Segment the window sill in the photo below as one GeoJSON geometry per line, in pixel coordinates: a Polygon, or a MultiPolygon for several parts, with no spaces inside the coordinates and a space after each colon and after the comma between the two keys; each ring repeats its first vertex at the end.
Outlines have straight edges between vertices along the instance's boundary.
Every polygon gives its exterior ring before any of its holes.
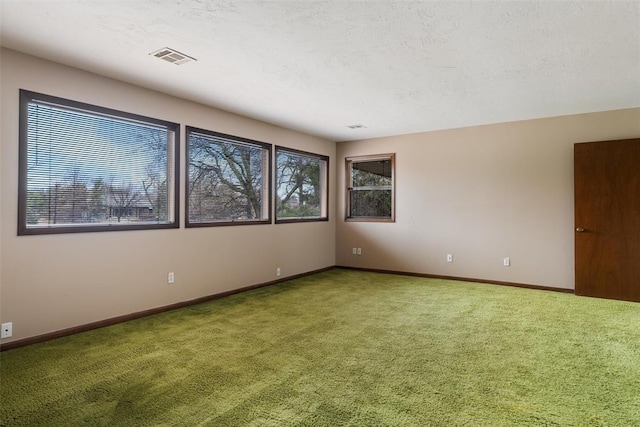
{"type": "Polygon", "coordinates": [[[347,217],[346,219],[345,217],[345,222],[374,222],[393,223],[395,222],[395,218],[390,218],[368,217],[347,217]]]}

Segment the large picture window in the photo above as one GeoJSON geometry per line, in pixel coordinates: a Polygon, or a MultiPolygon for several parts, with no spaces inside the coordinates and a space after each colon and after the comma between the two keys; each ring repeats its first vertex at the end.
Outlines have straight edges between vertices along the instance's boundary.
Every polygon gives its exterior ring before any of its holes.
{"type": "Polygon", "coordinates": [[[286,222],[317,221],[328,220],[328,157],[276,146],[276,223],[286,222]]]}
{"type": "Polygon", "coordinates": [[[178,193],[176,179],[178,168],[178,145],[179,125],[173,123],[27,91],[20,90],[20,146],[18,235],[179,227],[177,205],[178,193]]]}
{"type": "Polygon", "coordinates": [[[374,221],[391,222],[395,221],[395,196],[394,192],[395,154],[385,154],[384,155],[353,157],[346,159],[347,175],[348,182],[346,192],[347,196],[346,205],[346,219],[353,221],[374,221]]]}
{"type": "Polygon", "coordinates": [[[195,128],[187,127],[188,152],[187,207],[187,227],[199,226],[271,223],[270,186],[271,145],[256,141],[195,128]]]}

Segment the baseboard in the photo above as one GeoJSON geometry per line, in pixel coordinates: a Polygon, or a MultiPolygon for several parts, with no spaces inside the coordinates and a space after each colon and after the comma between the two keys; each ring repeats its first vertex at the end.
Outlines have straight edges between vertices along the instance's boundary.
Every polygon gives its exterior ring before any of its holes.
{"type": "Polygon", "coordinates": [[[386,274],[391,274],[408,276],[430,278],[461,281],[515,287],[567,293],[574,293],[574,289],[559,288],[544,286],[511,282],[498,281],[486,279],[440,275],[431,274],[389,270],[342,266],[336,265],[335,268],[339,268],[352,270],[372,272],[386,274]]]}
{"type": "Polygon", "coordinates": [[[263,287],[268,286],[338,268],[351,270],[429,278],[453,280],[506,286],[569,293],[574,293],[575,290],[527,284],[463,277],[439,275],[423,273],[344,266],[336,265],[274,280],[240,288],[163,306],[98,321],[61,330],[0,344],[0,351],[5,351],[58,338],[117,324],[136,319],[206,302],[263,287]]]}
{"type": "Polygon", "coordinates": [[[111,318],[98,321],[61,330],[0,344],[0,351],[5,351],[58,338],[92,330],[144,317],[161,313],[202,303],[255,289],[276,284],[333,269],[336,268],[332,266],[295,275],[285,277],[274,280],[244,287],[176,303],[111,318]]]}

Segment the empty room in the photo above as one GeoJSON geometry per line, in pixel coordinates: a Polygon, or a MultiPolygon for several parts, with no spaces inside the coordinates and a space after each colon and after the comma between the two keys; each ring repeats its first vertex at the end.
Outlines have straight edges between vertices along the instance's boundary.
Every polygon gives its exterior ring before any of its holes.
{"type": "Polygon", "coordinates": [[[521,426],[640,426],[640,1],[412,1],[0,0],[0,425],[5,426],[521,426]]]}

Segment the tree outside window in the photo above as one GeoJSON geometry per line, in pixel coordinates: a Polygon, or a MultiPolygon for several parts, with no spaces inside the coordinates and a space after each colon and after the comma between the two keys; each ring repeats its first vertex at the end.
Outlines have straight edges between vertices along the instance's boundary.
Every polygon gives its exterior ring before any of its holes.
{"type": "Polygon", "coordinates": [[[347,173],[348,182],[346,192],[347,196],[346,211],[346,219],[350,221],[370,221],[391,222],[395,221],[395,197],[394,193],[395,157],[393,153],[384,155],[353,157],[346,159],[347,173]]]}
{"type": "Polygon", "coordinates": [[[214,225],[230,225],[254,223],[270,223],[270,208],[269,185],[271,154],[271,145],[242,138],[194,128],[187,126],[188,154],[189,164],[187,186],[187,227],[214,225]]]}
{"type": "Polygon", "coordinates": [[[178,227],[178,222],[174,203],[177,198],[177,187],[175,181],[178,165],[174,162],[178,148],[177,138],[179,125],[141,116],[21,90],[20,151],[19,234],[34,234],[178,227]]]}
{"type": "Polygon", "coordinates": [[[276,146],[276,223],[288,222],[328,220],[327,206],[328,202],[327,194],[328,190],[328,157],[276,146]]]}

